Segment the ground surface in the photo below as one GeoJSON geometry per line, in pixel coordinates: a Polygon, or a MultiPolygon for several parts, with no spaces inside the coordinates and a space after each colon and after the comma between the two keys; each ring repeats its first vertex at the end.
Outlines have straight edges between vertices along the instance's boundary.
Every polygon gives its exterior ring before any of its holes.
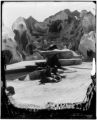
{"type": "Polygon", "coordinates": [[[82,102],[84,100],[86,93],[88,87],[91,82],[90,74],[91,72],[92,67],[92,63],[90,62],[84,62],[80,65],[78,65],[66,66],[67,70],[64,70],[64,73],[60,74],[65,77],[59,82],[57,83],[52,83],[40,84],[39,80],[27,80],[21,81],[17,80],[11,81],[7,81],[7,86],[13,86],[15,89],[15,95],[13,95],[13,99],[14,98],[16,103],[21,104],[32,104],[40,106],[43,108],[44,108],[47,103],[47,102],[62,103],[69,103],[82,102]]]}

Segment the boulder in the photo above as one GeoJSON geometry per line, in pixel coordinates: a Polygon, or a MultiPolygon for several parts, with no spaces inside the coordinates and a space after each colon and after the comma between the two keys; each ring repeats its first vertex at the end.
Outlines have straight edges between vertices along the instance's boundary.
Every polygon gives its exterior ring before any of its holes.
{"type": "Polygon", "coordinates": [[[94,53],[96,49],[95,46],[96,48],[96,35],[94,31],[89,32],[88,34],[84,34],[81,39],[79,46],[79,50],[82,55],[86,58],[88,58],[87,53],[88,50],[92,50],[94,53]]]}
{"type": "Polygon", "coordinates": [[[14,87],[10,86],[9,85],[6,89],[6,92],[8,96],[14,95],[15,94],[15,90],[14,87]]]}

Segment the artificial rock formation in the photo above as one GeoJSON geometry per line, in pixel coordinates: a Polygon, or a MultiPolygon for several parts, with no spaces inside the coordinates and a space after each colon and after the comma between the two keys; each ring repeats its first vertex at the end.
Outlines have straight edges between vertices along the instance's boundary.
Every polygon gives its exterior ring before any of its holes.
{"type": "Polygon", "coordinates": [[[2,28],[2,50],[5,56],[5,60],[6,64],[13,63],[19,61],[23,60],[22,59],[21,55],[17,50],[17,44],[14,38],[15,35],[12,30],[4,26],[2,28]]]}
{"type": "Polygon", "coordinates": [[[68,9],[66,9],[64,10],[59,12],[47,18],[42,22],[39,22],[32,17],[30,15],[30,17],[26,19],[22,17],[18,18],[17,19],[13,24],[12,28],[15,34],[15,40],[17,41],[18,47],[18,48],[20,52],[24,58],[29,55],[31,55],[29,52],[29,45],[35,46],[35,49],[43,50],[47,50],[50,45],[56,45],[58,49],[64,49],[64,47],[70,49],[74,51],[78,51],[79,46],[81,38],[82,38],[83,34],[86,34],[90,32],[91,31],[95,31],[95,17],[91,12],[87,12],[86,10],[79,12],[76,10],[72,12],[68,9]]]}
{"type": "Polygon", "coordinates": [[[46,29],[47,28],[43,28],[43,26],[46,26],[42,23],[38,24],[40,23],[38,22],[34,19],[31,17],[30,17],[27,19],[26,19],[22,17],[18,17],[20,18],[16,18],[18,19],[13,23],[12,28],[15,34],[15,39],[18,45],[18,48],[21,53],[21,54],[25,56],[30,54],[29,51],[28,46],[30,45],[34,46],[35,45],[34,49],[35,48],[39,48],[40,46],[38,40],[37,41],[35,40],[40,38],[37,38],[37,36],[41,30],[41,34],[43,34],[46,29]]]}
{"type": "Polygon", "coordinates": [[[31,36],[27,30],[27,25],[26,27],[25,19],[21,17],[17,18],[19,19],[15,19],[17,20],[13,23],[12,28],[15,34],[15,39],[18,45],[18,48],[21,53],[21,54],[26,55],[26,47],[28,43],[31,43],[31,36]]]}
{"type": "Polygon", "coordinates": [[[84,34],[83,35],[81,38],[78,50],[79,50],[82,55],[83,55],[85,59],[89,59],[89,58],[94,56],[90,55],[88,57],[88,52],[91,51],[91,55],[93,51],[95,54],[96,39],[96,21],[95,16],[90,12],[88,12],[85,10],[82,11],[81,12],[80,16],[81,20],[81,26],[82,24],[84,34]]]}
{"type": "Polygon", "coordinates": [[[80,15],[81,19],[81,21],[84,33],[89,33],[91,31],[95,31],[96,29],[96,21],[95,16],[90,12],[85,11],[87,10],[82,10],[80,15]]]}
{"type": "Polygon", "coordinates": [[[92,50],[90,51],[96,52],[96,33],[93,31],[89,32],[88,34],[84,34],[81,39],[79,47],[79,50],[84,57],[87,58],[88,58],[87,51],[92,50]]]}

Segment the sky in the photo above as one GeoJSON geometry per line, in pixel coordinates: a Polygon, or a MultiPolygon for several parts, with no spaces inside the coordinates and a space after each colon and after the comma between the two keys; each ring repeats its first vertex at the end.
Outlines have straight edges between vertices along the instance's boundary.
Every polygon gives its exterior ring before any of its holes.
{"type": "Polygon", "coordinates": [[[2,6],[2,18],[3,24],[7,27],[11,28],[11,27],[13,23],[17,18],[21,16],[21,17],[28,18],[30,16],[31,16],[37,20],[37,21],[41,22],[46,18],[52,15],[53,15],[58,12],[65,9],[70,9],[72,11],[77,10],[79,11],[84,10],[91,11],[94,15],[95,13],[95,4],[92,2],[4,2],[2,6]]]}

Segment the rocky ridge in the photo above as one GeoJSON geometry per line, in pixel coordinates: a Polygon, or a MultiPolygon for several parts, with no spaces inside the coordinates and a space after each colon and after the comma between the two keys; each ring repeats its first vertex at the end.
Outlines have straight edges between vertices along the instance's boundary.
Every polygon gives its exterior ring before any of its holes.
{"type": "Polygon", "coordinates": [[[63,10],[47,18],[42,22],[39,22],[32,17],[30,15],[30,17],[26,19],[22,17],[17,18],[14,22],[12,26],[12,29],[15,35],[14,38],[15,39],[17,44],[17,48],[23,59],[26,59],[26,56],[32,55],[31,50],[31,49],[34,50],[38,49],[39,50],[47,50],[51,44],[56,45],[58,49],[62,49],[66,48],[79,52],[83,55],[84,55],[83,51],[79,50],[79,46],[83,36],[85,35],[83,34],[88,34],[89,32],[94,31],[95,33],[95,28],[96,26],[95,21],[95,17],[92,13],[85,10],[79,12],[76,10],[72,12],[68,9],[63,10]]]}

